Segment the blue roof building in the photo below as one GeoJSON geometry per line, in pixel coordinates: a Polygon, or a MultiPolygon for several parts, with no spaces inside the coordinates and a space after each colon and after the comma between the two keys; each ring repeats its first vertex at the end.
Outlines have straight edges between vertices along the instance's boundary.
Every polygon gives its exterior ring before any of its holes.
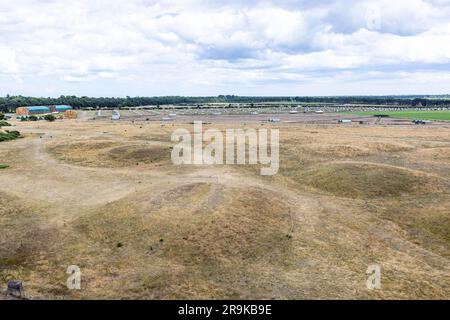
{"type": "Polygon", "coordinates": [[[49,107],[41,106],[29,106],[24,108],[28,111],[28,114],[43,114],[50,113],[51,111],[49,107]]]}
{"type": "Polygon", "coordinates": [[[71,106],[65,105],[56,105],[55,107],[55,111],[60,112],[64,112],[68,110],[72,110],[73,108],[71,106]]]}
{"type": "Polygon", "coordinates": [[[55,105],[53,106],[31,106],[21,107],[16,109],[16,113],[19,115],[34,115],[38,114],[59,113],[63,113],[66,111],[74,109],[71,106],[67,105],[55,105]]]}

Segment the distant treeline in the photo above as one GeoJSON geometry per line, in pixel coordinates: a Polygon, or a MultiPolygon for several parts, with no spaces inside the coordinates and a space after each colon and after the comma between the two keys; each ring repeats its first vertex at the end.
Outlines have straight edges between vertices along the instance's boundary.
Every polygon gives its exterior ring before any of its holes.
{"type": "Polygon", "coordinates": [[[0,112],[14,112],[17,107],[25,106],[62,105],[72,105],[75,109],[96,108],[121,108],[154,105],[165,105],[174,104],[181,105],[185,104],[192,105],[200,105],[210,103],[261,103],[266,102],[271,103],[275,102],[312,103],[361,104],[393,105],[414,106],[450,106],[450,96],[370,96],[304,97],[255,97],[228,95],[220,95],[213,97],[191,97],[177,96],[155,97],[135,97],[117,98],[105,97],[95,98],[91,97],[61,96],[58,98],[42,98],[18,96],[12,96],[0,97],[0,112]]]}

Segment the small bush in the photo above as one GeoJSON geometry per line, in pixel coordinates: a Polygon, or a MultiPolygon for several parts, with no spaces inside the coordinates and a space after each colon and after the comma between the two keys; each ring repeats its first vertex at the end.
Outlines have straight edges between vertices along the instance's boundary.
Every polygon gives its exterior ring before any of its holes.
{"type": "Polygon", "coordinates": [[[38,119],[39,118],[34,115],[30,115],[28,118],[29,121],[37,121],[38,119]]]}
{"type": "Polygon", "coordinates": [[[21,137],[20,132],[16,131],[7,131],[3,132],[0,132],[0,141],[7,141],[17,139],[21,137]]]}
{"type": "Polygon", "coordinates": [[[0,120],[5,120],[5,115],[2,113],[0,113],[0,120]]]}
{"type": "Polygon", "coordinates": [[[5,169],[9,167],[9,165],[0,163],[0,169],[5,169]]]}
{"type": "Polygon", "coordinates": [[[3,127],[11,126],[8,122],[0,120],[0,128],[3,127]]]}
{"type": "Polygon", "coordinates": [[[44,120],[51,122],[55,121],[56,120],[55,116],[54,116],[50,114],[44,116],[44,120]]]}

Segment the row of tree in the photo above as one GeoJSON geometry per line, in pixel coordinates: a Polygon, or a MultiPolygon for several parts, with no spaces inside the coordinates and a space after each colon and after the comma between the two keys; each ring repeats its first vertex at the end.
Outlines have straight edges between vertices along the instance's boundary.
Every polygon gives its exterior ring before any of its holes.
{"type": "Polygon", "coordinates": [[[359,104],[394,105],[427,106],[450,106],[450,96],[440,96],[436,97],[428,96],[353,96],[343,97],[344,96],[330,97],[249,97],[230,95],[222,95],[211,97],[192,97],[174,96],[152,97],[134,97],[118,98],[108,97],[92,98],[94,97],[61,96],[57,98],[45,98],[17,96],[8,96],[4,97],[0,97],[0,112],[14,112],[16,108],[23,106],[66,105],[70,105],[76,109],[97,108],[121,108],[154,105],[165,105],[174,104],[181,105],[185,104],[190,105],[200,105],[210,103],[254,103],[273,102],[316,103],[359,104]]]}

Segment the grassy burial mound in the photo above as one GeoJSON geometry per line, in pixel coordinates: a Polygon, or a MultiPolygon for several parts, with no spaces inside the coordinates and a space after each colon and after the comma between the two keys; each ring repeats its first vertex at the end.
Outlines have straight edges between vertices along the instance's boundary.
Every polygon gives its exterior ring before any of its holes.
{"type": "Polygon", "coordinates": [[[115,168],[139,165],[144,164],[161,164],[170,162],[170,146],[153,145],[146,143],[105,141],[86,141],[84,142],[74,142],[67,144],[60,144],[49,146],[48,149],[49,153],[58,159],[66,162],[82,166],[97,167],[108,167],[115,168]]]}
{"type": "Polygon", "coordinates": [[[446,187],[445,181],[428,174],[393,166],[369,163],[347,162],[338,162],[336,163],[329,163],[314,167],[298,177],[303,183],[314,188],[336,196],[352,198],[398,197],[397,196],[420,194],[427,194],[444,191],[446,187]]]}
{"type": "MultiPolygon", "coordinates": [[[[145,190],[99,208],[95,213],[81,217],[73,222],[74,231],[84,242],[76,245],[83,248],[94,242],[97,250],[103,252],[102,257],[92,256],[87,267],[106,268],[118,272],[112,289],[106,293],[116,297],[118,291],[122,297],[134,298],[147,297],[159,298],[170,297],[175,298],[242,297],[250,286],[255,290],[253,295],[264,294],[264,286],[272,286],[273,273],[252,273],[247,270],[249,265],[258,265],[263,270],[281,270],[292,254],[292,241],[289,237],[291,226],[290,210],[281,197],[259,188],[239,188],[226,185],[199,182],[177,185],[158,192],[145,190]],[[138,278],[140,283],[138,287],[130,287],[138,278]]],[[[97,273],[98,281],[105,275],[97,273]]],[[[96,290],[92,286],[87,290],[96,290]]]]}
{"type": "Polygon", "coordinates": [[[0,227],[2,231],[0,234],[0,281],[12,278],[18,273],[25,269],[35,269],[39,260],[39,255],[47,249],[55,238],[57,230],[49,226],[42,219],[42,208],[25,203],[23,199],[4,192],[0,191],[0,227]]]}
{"type": "Polygon", "coordinates": [[[163,162],[165,160],[169,160],[170,152],[170,147],[140,145],[136,144],[137,145],[129,144],[130,145],[121,146],[113,148],[108,151],[107,156],[112,162],[121,163],[128,165],[138,163],[142,163],[146,164],[163,162]]]}
{"type": "Polygon", "coordinates": [[[332,145],[323,144],[319,145],[306,145],[301,147],[301,152],[311,157],[311,156],[323,158],[349,158],[356,157],[367,156],[371,154],[371,150],[368,148],[363,146],[341,145],[332,145]]]}
{"type": "Polygon", "coordinates": [[[440,163],[442,162],[446,163],[450,163],[450,147],[435,147],[431,148],[427,148],[418,150],[414,153],[414,157],[419,157],[427,161],[440,163]]]}

